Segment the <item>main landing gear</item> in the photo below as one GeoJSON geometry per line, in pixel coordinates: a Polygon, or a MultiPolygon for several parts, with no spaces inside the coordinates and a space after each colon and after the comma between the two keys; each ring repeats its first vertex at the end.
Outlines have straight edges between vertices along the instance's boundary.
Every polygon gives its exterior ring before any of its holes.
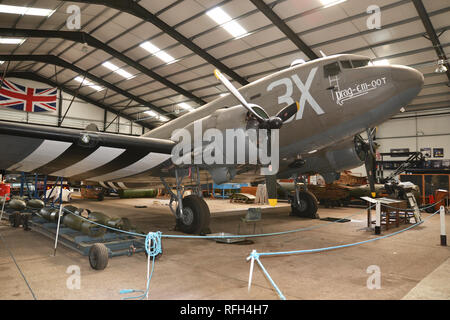
{"type": "Polygon", "coordinates": [[[176,195],[172,190],[162,176],[161,180],[171,197],[169,206],[176,219],[176,223],[175,227],[177,231],[189,234],[204,234],[211,233],[209,228],[210,220],[210,213],[209,208],[204,199],[201,192],[199,171],[197,167],[191,173],[192,177],[195,177],[196,181],[196,187],[192,188],[193,194],[184,197],[185,188],[181,185],[184,177],[188,175],[188,169],[175,169],[176,187],[176,195]],[[175,201],[177,205],[175,210],[173,205],[175,201]]]}
{"type": "Polygon", "coordinates": [[[306,188],[305,182],[303,187],[299,185],[300,179],[296,178],[294,181],[295,186],[295,190],[294,195],[290,197],[291,207],[291,215],[294,216],[309,218],[314,219],[318,219],[320,218],[317,212],[318,208],[318,201],[314,194],[310,192],[306,188]]]}

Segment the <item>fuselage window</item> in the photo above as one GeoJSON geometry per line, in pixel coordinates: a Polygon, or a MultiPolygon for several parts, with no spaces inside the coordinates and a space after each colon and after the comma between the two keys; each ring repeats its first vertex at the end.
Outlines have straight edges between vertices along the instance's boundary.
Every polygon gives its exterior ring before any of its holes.
{"type": "Polygon", "coordinates": [[[369,65],[370,60],[366,59],[364,60],[352,60],[353,67],[356,68],[364,67],[369,65]]]}
{"type": "Polygon", "coordinates": [[[338,62],[337,61],[330,64],[324,66],[324,75],[325,77],[334,76],[338,75],[341,71],[340,67],[338,62]]]}
{"type": "Polygon", "coordinates": [[[342,60],[344,61],[340,61],[342,68],[347,69],[351,69],[352,67],[352,65],[350,61],[348,60],[342,60]]]}

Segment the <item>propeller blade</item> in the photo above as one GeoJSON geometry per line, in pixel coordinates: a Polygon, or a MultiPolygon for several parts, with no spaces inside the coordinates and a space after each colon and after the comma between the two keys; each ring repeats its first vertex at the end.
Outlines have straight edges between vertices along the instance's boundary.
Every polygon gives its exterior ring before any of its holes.
{"type": "Polygon", "coordinates": [[[249,104],[239,92],[231,83],[219,70],[215,69],[214,73],[217,79],[221,81],[222,83],[239,102],[248,110],[261,122],[264,122],[268,119],[265,119],[253,110],[252,106],[249,104]]]}
{"type": "Polygon", "coordinates": [[[372,197],[374,198],[376,197],[375,180],[375,172],[376,160],[374,156],[369,152],[366,152],[365,167],[369,184],[372,197]]]}
{"type": "Polygon", "coordinates": [[[268,195],[269,204],[274,207],[277,203],[277,188],[276,175],[266,175],[265,177],[266,183],[266,187],[268,195]]]}
{"type": "Polygon", "coordinates": [[[275,116],[279,118],[284,122],[291,118],[293,116],[298,112],[299,108],[300,107],[298,102],[296,102],[286,107],[279,112],[279,113],[275,116]]]}

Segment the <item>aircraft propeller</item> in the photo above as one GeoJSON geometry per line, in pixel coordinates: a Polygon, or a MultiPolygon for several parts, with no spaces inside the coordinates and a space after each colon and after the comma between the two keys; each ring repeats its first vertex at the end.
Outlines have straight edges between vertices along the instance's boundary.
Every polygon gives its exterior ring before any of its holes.
{"type": "MultiPolygon", "coordinates": [[[[296,114],[299,109],[299,103],[296,102],[280,110],[277,115],[270,117],[264,109],[259,105],[248,103],[240,93],[220,71],[216,69],[214,73],[217,79],[221,81],[222,83],[228,90],[249,112],[258,122],[260,129],[267,129],[269,132],[273,129],[280,129],[284,123],[296,114]]],[[[266,182],[266,186],[268,194],[269,204],[274,207],[277,203],[277,188],[276,175],[265,175],[266,182]]]]}
{"type": "Polygon", "coordinates": [[[375,184],[376,166],[376,149],[380,146],[374,142],[374,138],[376,133],[376,128],[368,129],[367,130],[368,141],[366,143],[360,135],[358,135],[355,137],[359,145],[361,150],[364,154],[364,159],[365,167],[372,197],[375,198],[376,196],[375,184]]]}
{"type": "Polygon", "coordinates": [[[296,102],[284,108],[275,116],[269,117],[266,111],[262,107],[255,104],[248,103],[245,99],[240,93],[231,83],[220,71],[216,69],[214,73],[217,79],[221,81],[222,83],[228,90],[253,116],[259,123],[259,128],[264,129],[280,129],[284,123],[289,119],[296,114],[299,109],[299,104],[300,103],[296,102]]]}

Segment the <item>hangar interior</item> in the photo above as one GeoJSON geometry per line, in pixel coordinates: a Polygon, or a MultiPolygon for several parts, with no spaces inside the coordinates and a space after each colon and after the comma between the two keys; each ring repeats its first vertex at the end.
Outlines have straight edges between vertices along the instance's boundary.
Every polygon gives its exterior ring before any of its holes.
{"type": "MultiPolygon", "coordinates": [[[[213,300],[280,299],[450,299],[450,250],[444,245],[450,219],[447,210],[450,185],[450,67],[448,59],[450,40],[450,3],[446,0],[116,0],[109,1],[5,0],[0,2],[0,140],[7,143],[0,156],[2,206],[0,226],[0,299],[121,299],[120,289],[131,288],[145,289],[148,263],[144,245],[114,238],[123,245],[116,251],[102,247],[109,259],[103,270],[95,270],[100,258],[92,256],[92,236],[85,252],[64,242],[67,233],[44,236],[32,219],[34,214],[42,218],[39,209],[11,205],[14,196],[25,204],[33,200],[48,200],[56,193],[50,206],[90,209],[118,219],[105,220],[109,226],[142,234],[159,231],[163,234],[215,234],[216,238],[161,238],[162,251],[153,262],[156,269],[151,280],[150,299],[213,300]],[[316,173],[302,175],[303,180],[279,179],[275,187],[291,186],[288,191],[276,192],[280,199],[274,208],[267,201],[268,183],[242,180],[218,184],[210,175],[198,185],[208,207],[208,228],[194,232],[179,232],[169,205],[179,188],[134,188],[119,179],[99,181],[96,185],[55,176],[35,171],[23,172],[7,160],[19,139],[47,137],[59,132],[61,136],[93,130],[99,138],[115,136],[131,144],[142,136],[162,139],[164,128],[177,128],[207,115],[203,106],[226,100],[227,108],[239,105],[224,81],[215,76],[214,69],[220,70],[237,90],[264,81],[285,71],[342,54],[368,57],[371,66],[382,68],[399,65],[418,70],[423,76],[423,87],[400,111],[361,135],[364,140],[375,144],[373,176],[376,181],[376,198],[390,198],[384,180],[414,184],[416,208],[410,203],[403,188],[398,199],[376,212],[375,203],[360,198],[371,195],[366,163],[337,172],[339,179],[331,183],[316,173]],[[298,182],[316,197],[316,218],[292,214],[292,202],[298,182]],[[259,252],[306,251],[274,257],[259,256],[278,288],[273,286],[267,275],[255,264],[251,290],[247,289],[252,249],[259,252]],[[327,248],[377,239],[381,235],[389,238],[324,252],[308,253],[308,249],[327,248]],[[273,233],[281,234],[264,237],[227,238],[223,235],[273,233]],[[374,269],[380,270],[381,284],[370,279],[374,269]],[[12,221],[19,210],[31,220],[12,221]],[[70,285],[69,278],[76,269],[80,277],[70,285]],[[50,100],[31,101],[48,94],[53,88],[50,100]],[[39,133],[25,137],[26,127],[39,133]],[[252,211],[259,213],[255,222],[248,216],[252,211]],[[16,132],[12,138],[8,134],[12,127],[16,132]]],[[[305,118],[297,122],[308,128],[322,121],[310,106],[312,97],[302,104],[305,118]]],[[[314,99],[335,90],[319,90],[309,83],[314,99]]],[[[22,159],[34,152],[25,148],[15,157],[22,159]]],[[[281,89],[276,103],[286,106],[281,89]]],[[[23,166],[35,169],[43,167],[21,161],[23,166]]],[[[299,83],[307,87],[308,72],[299,83]]],[[[195,176],[190,167],[188,179],[192,182],[195,176]]],[[[301,102],[305,91],[293,98],[301,102]]],[[[321,154],[319,148],[305,152],[321,154]]],[[[306,138],[299,133],[295,138],[299,141],[306,138]]],[[[68,219],[62,230],[70,229],[68,219]]],[[[118,147],[110,143],[100,148],[118,147]]]]}

